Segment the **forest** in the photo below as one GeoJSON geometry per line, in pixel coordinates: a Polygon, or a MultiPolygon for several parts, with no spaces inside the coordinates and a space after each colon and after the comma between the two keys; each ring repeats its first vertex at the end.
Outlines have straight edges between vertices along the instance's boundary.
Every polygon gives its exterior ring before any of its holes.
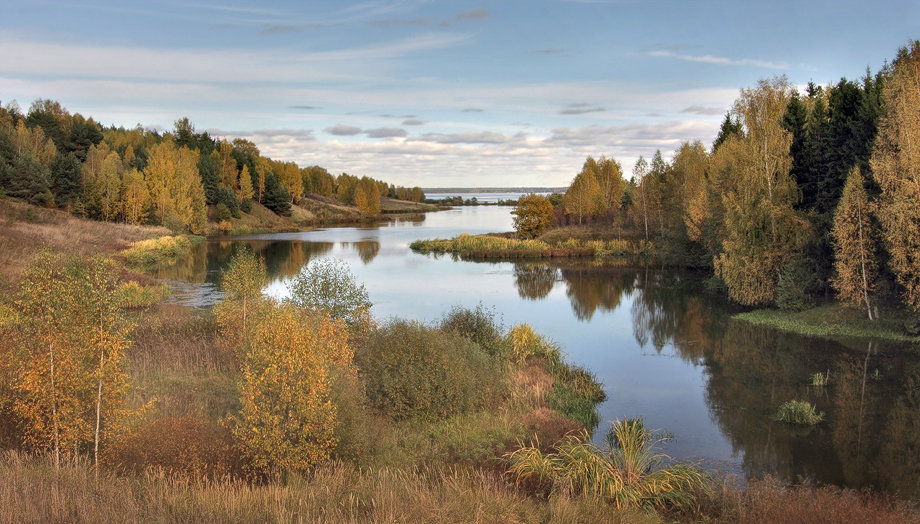
{"type": "MultiPolygon", "coordinates": [[[[920,311],[920,89],[920,44],[914,42],[900,50],[894,60],[873,76],[868,70],[860,81],[844,79],[825,87],[810,83],[802,94],[783,76],[762,80],[756,86],[742,89],[710,149],[699,140],[681,144],[667,162],[658,150],[650,160],[639,157],[627,182],[620,164],[612,158],[588,158],[557,206],[555,224],[597,224],[615,232],[617,238],[649,242],[667,264],[711,270],[715,286],[724,288],[733,300],[743,305],[773,305],[797,311],[830,296],[862,307],[870,320],[878,316],[878,301],[901,300],[904,306],[920,311]]],[[[528,201],[523,217],[541,216],[528,201]]],[[[545,232],[553,222],[545,222],[539,231],[545,232]]],[[[529,235],[531,226],[520,221],[529,235]]]]}
{"type": "Polygon", "coordinates": [[[225,220],[250,211],[254,201],[281,215],[291,215],[291,207],[310,195],[333,198],[373,216],[380,214],[380,196],[415,202],[424,201],[424,194],[419,187],[407,188],[345,173],[335,176],[320,166],[299,167],[295,162],[277,161],[262,155],[256,145],[245,139],[214,139],[206,132],[197,132],[187,118],[177,119],[173,131],[162,133],[143,128],[103,127],[92,119],[70,113],[57,102],[38,98],[24,115],[14,102],[0,108],[0,191],[9,196],[23,199],[35,205],[60,208],[96,220],[142,225],[163,225],[178,233],[204,234],[209,219],[208,206],[214,207],[213,221],[225,220]]]}

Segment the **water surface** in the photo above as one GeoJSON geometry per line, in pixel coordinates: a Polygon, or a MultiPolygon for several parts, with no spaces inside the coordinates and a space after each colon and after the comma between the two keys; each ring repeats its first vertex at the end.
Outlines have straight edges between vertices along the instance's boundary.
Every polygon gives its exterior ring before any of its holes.
{"type": "MultiPolygon", "coordinates": [[[[643,416],[651,427],[665,430],[677,436],[664,450],[674,458],[701,462],[710,469],[744,478],[769,472],[793,481],[802,477],[852,487],[872,486],[915,498],[920,492],[920,364],[915,351],[899,346],[856,341],[830,342],[787,334],[729,319],[733,309],[720,298],[705,292],[704,275],[646,265],[576,261],[508,263],[478,263],[412,253],[408,247],[412,240],[512,230],[510,207],[463,207],[427,215],[424,219],[365,228],[329,228],[307,232],[249,236],[202,242],[191,256],[161,276],[185,283],[177,297],[198,306],[218,298],[217,277],[237,248],[245,244],[265,257],[271,281],[265,292],[284,297],[286,282],[314,257],[337,257],[346,260],[359,281],[366,285],[377,319],[396,316],[434,322],[455,305],[473,308],[480,304],[495,311],[506,327],[525,321],[563,346],[570,360],[589,368],[604,383],[609,399],[598,406],[602,422],[626,416],[643,416]],[[813,428],[794,428],[773,420],[778,405],[792,399],[810,400],[826,413],[824,422],[813,428]],[[823,389],[809,386],[811,373],[830,371],[831,385],[823,389]]],[[[604,422],[594,436],[599,443],[608,426],[604,422]]]]}

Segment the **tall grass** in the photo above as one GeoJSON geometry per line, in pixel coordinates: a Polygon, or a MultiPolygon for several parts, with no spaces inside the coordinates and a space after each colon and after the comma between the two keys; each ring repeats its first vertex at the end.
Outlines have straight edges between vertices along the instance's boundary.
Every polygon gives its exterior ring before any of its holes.
{"type": "Polygon", "coordinates": [[[782,422],[791,424],[814,425],[820,422],[824,419],[824,413],[817,412],[815,406],[806,401],[792,400],[781,405],[777,412],[776,419],[782,422]]]}
{"type": "Polygon", "coordinates": [[[96,482],[88,465],[80,462],[68,464],[56,472],[47,459],[6,451],[0,458],[0,523],[35,522],[337,522],[622,522],[659,521],[655,515],[636,511],[612,514],[609,507],[559,496],[544,500],[530,498],[509,486],[499,473],[486,470],[462,468],[425,468],[407,471],[385,468],[362,470],[343,465],[334,465],[318,469],[306,477],[291,476],[287,481],[256,485],[228,478],[214,480],[198,479],[154,473],[124,475],[104,474],[96,482]]]}
{"type": "Polygon", "coordinates": [[[619,508],[654,507],[690,508],[694,503],[697,495],[707,487],[708,476],[696,467],[678,463],[665,465],[669,457],[654,451],[662,439],[654,432],[647,429],[641,419],[625,419],[615,421],[608,438],[608,449],[601,449],[591,444],[587,432],[580,437],[571,436],[556,446],[556,451],[545,453],[536,446],[523,447],[509,455],[511,462],[510,472],[520,480],[534,478],[549,484],[552,490],[610,502],[619,508]]]}
{"type": "MultiPolygon", "coordinates": [[[[189,236],[164,236],[157,238],[144,240],[133,243],[130,248],[123,250],[120,254],[127,266],[137,269],[151,269],[163,264],[167,264],[173,262],[188,252],[193,242],[189,236]]],[[[200,242],[200,236],[195,240],[200,242]]]]}
{"type": "Polygon", "coordinates": [[[516,239],[490,235],[476,235],[462,234],[452,239],[418,240],[409,245],[415,252],[437,254],[450,253],[465,259],[493,259],[500,258],[507,259],[569,257],[600,257],[634,255],[648,253],[651,247],[646,244],[613,239],[609,240],[588,240],[576,238],[568,238],[551,243],[538,239],[516,239]]]}

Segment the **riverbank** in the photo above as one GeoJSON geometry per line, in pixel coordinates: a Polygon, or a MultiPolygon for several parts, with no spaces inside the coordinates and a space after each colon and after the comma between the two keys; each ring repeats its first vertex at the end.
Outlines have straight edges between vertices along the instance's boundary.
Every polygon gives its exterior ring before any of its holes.
{"type": "Polygon", "coordinates": [[[761,309],[737,314],[732,317],[744,321],[802,335],[827,338],[842,337],[857,337],[920,344],[920,336],[909,335],[904,328],[907,316],[904,312],[886,311],[880,320],[872,321],[868,320],[864,311],[838,303],[834,303],[797,312],[772,309],[761,309]]]}
{"type": "Polygon", "coordinates": [[[439,207],[435,205],[406,201],[384,197],[380,202],[380,214],[370,215],[361,211],[357,207],[344,204],[333,198],[312,194],[302,198],[296,204],[292,204],[290,216],[278,215],[257,202],[250,202],[250,212],[241,211],[239,217],[220,220],[213,209],[209,210],[209,220],[207,231],[208,236],[251,234],[300,231],[307,230],[317,227],[354,225],[363,225],[405,217],[418,216],[428,212],[439,211],[439,207]]]}

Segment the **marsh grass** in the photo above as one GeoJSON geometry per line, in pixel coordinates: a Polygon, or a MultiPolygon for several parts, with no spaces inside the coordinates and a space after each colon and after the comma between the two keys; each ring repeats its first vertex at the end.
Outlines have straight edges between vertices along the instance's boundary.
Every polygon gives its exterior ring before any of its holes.
{"type": "Polygon", "coordinates": [[[48,459],[14,452],[3,452],[0,460],[0,522],[341,522],[660,522],[654,513],[635,511],[611,513],[609,507],[566,497],[553,497],[543,500],[533,499],[508,485],[500,473],[485,469],[428,467],[409,470],[382,468],[360,470],[341,464],[319,468],[307,476],[290,476],[287,480],[257,484],[226,478],[210,480],[154,472],[119,475],[104,472],[96,482],[89,464],[81,462],[68,463],[56,472],[48,459]]]}
{"type": "Polygon", "coordinates": [[[678,463],[666,464],[667,456],[656,452],[656,448],[665,438],[646,428],[642,419],[627,419],[615,421],[609,434],[607,449],[601,449],[591,443],[587,432],[579,436],[570,436],[557,445],[553,452],[544,452],[535,446],[526,446],[510,454],[510,473],[519,480],[536,479],[548,485],[549,490],[612,503],[616,508],[667,507],[688,509],[693,506],[697,494],[707,487],[709,479],[705,473],[693,466],[678,463]]]}
{"type": "Polygon", "coordinates": [[[620,256],[641,254],[649,252],[649,246],[644,244],[615,239],[605,240],[590,240],[575,238],[567,238],[551,243],[538,239],[517,239],[496,235],[476,235],[463,234],[452,239],[418,240],[409,245],[413,251],[428,254],[440,254],[449,253],[464,259],[520,259],[590,257],[620,256]]]}
{"type": "Polygon", "coordinates": [[[828,385],[830,380],[830,372],[828,369],[825,373],[818,372],[811,374],[811,387],[824,387],[828,385]]]}
{"type": "Polygon", "coordinates": [[[133,243],[130,248],[121,251],[120,255],[128,267],[141,270],[149,270],[164,265],[174,263],[178,258],[187,254],[192,244],[202,241],[201,237],[183,236],[162,236],[158,238],[144,240],[133,243]]]}
{"type": "Polygon", "coordinates": [[[129,281],[120,285],[116,291],[118,297],[118,301],[121,307],[127,309],[141,309],[151,307],[161,302],[170,294],[169,285],[161,284],[142,285],[134,281],[129,281]]]}
{"type": "Polygon", "coordinates": [[[920,337],[907,334],[904,328],[904,320],[897,317],[897,313],[892,311],[879,320],[871,321],[864,318],[864,313],[839,304],[832,304],[798,312],[764,309],[736,314],[733,318],[782,330],[816,337],[858,337],[890,340],[920,344],[920,337]]]}
{"type": "Polygon", "coordinates": [[[776,418],[778,421],[790,424],[809,425],[814,425],[820,422],[824,419],[824,412],[817,412],[815,406],[806,401],[792,400],[781,405],[777,411],[776,418]]]}

